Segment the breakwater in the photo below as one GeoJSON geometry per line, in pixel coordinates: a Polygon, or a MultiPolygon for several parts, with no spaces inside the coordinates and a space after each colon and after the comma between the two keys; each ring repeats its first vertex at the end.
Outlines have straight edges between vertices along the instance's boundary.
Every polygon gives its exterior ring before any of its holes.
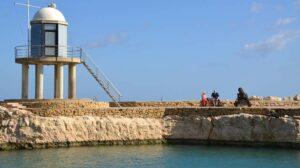
{"type": "Polygon", "coordinates": [[[89,108],[80,104],[73,104],[71,108],[69,103],[65,105],[49,103],[52,108],[38,107],[35,103],[35,108],[31,107],[25,109],[13,107],[0,107],[0,150],[21,149],[27,149],[57,147],[83,146],[87,145],[138,144],[165,143],[194,143],[217,144],[252,145],[276,146],[300,148],[300,135],[299,122],[300,108],[268,108],[264,107],[256,108],[227,108],[171,107],[127,107],[117,108],[111,107],[89,108]]]}

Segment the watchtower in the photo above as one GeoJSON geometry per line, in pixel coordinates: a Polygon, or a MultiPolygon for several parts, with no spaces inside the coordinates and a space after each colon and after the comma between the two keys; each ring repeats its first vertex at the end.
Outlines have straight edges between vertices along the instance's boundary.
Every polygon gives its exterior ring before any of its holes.
{"type": "Polygon", "coordinates": [[[30,23],[31,27],[31,38],[30,45],[15,47],[15,62],[22,65],[22,99],[28,99],[28,74],[30,65],[35,65],[35,99],[44,99],[43,90],[43,81],[44,77],[43,70],[44,65],[49,65],[54,66],[54,98],[59,99],[63,99],[64,64],[68,66],[69,73],[68,84],[69,87],[68,98],[72,99],[76,98],[76,65],[82,63],[80,58],[82,54],[82,49],[80,48],[68,46],[67,34],[68,24],[64,16],[60,11],[56,9],[56,5],[52,2],[48,7],[42,8],[36,13],[30,23]]]}
{"type": "MultiPolygon", "coordinates": [[[[28,20],[28,35],[28,45],[15,47],[15,62],[22,65],[22,93],[21,99],[28,99],[29,69],[30,65],[35,66],[35,99],[44,99],[43,90],[43,78],[44,80],[43,67],[46,65],[54,66],[54,99],[63,99],[64,73],[64,66],[68,65],[68,98],[72,99],[76,98],[76,65],[82,63],[87,70],[105,92],[117,105],[120,100],[121,94],[113,84],[100,69],[90,56],[80,48],[68,46],[68,24],[63,14],[57,9],[55,4],[51,3],[48,7],[42,8],[35,14],[29,25],[29,19],[28,20]]],[[[37,7],[29,4],[29,0],[27,0],[27,4],[15,3],[27,7],[28,17],[29,18],[29,7],[37,7]]]]}

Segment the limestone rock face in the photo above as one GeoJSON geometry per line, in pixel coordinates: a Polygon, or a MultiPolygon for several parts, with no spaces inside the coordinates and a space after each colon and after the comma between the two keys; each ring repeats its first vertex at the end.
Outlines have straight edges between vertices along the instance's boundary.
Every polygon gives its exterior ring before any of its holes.
{"type": "Polygon", "coordinates": [[[298,136],[299,130],[298,125],[298,121],[291,118],[276,118],[257,115],[241,114],[237,114],[239,115],[223,116],[215,117],[212,121],[214,127],[210,138],[215,140],[238,141],[247,141],[268,142],[298,142],[298,136]]]}
{"type": "Polygon", "coordinates": [[[259,96],[250,96],[249,99],[251,101],[256,101],[263,100],[263,98],[259,96]]]}
{"type": "Polygon", "coordinates": [[[261,142],[265,143],[274,142],[278,142],[300,144],[299,120],[288,117],[289,116],[276,118],[259,115],[243,114],[223,115],[211,117],[196,115],[181,116],[177,115],[167,115],[162,118],[116,117],[80,116],[66,117],[61,116],[51,117],[43,117],[24,111],[15,110],[11,111],[4,108],[0,107],[0,149],[7,144],[16,144],[17,147],[21,144],[30,144],[30,148],[39,148],[43,144],[67,144],[72,143],[83,144],[86,142],[95,142],[118,141],[124,142],[131,141],[168,140],[178,139],[182,140],[221,141],[261,142]]]}
{"type": "MultiPolygon", "coordinates": [[[[283,100],[286,101],[293,101],[295,99],[293,97],[289,96],[288,97],[284,97],[283,100]]],[[[300,99],[299,98],[299,100],[300,100],[300,99]]]]}
{"type": "Polygon", "coordinates": [[[164,117],[164,137],[170,139],[199,139],[204,140],[208,138],[212,127],[211,119],[201,116],[196,116],[182,117],[174,115],[175,116],[168,116],[164,117]]]}
{"type": "Polygon", "coordinates": [[[264,97],[263,100],[274,101],[282,101],[282,98],[281,97],[273,96],[266,96],[268,97],[264,97]]]}
{"type": "Polygon", "coordinates": [[[194,139],[205,140],[228,141],[237,141],[270,142],[287,142],[300,143],[299,125],[299,121],[291,118],[276,118],[259,115],[241,114],[236,114],[234,115],[228,115],[220,116],[209,118],[196,116],[192,117],[184,118],[172,116],[164,119],[165,123],[165,127],[169,139],[194,139]]]}
{"type": "Polygon", "coordinates": [[[148,119],[138,118],[134,119],[124,118],[102,118],[86,116],[70,118],[64,117],[54,117],[56,118],[49,117],[45,118],[36,116],[34,117],[29,117],[26,124],[26,119],[9,120],[1,129],[0,143],[9,142],[17,143],[20,141],[28,143],[39,144],[43,143],[72,142],[102,141],[118,141],[135,140],[162,139],[162,127],[161,120],[153,119],[148,119]],[[25,124],[19,124],[23,122],[25,124]]]}

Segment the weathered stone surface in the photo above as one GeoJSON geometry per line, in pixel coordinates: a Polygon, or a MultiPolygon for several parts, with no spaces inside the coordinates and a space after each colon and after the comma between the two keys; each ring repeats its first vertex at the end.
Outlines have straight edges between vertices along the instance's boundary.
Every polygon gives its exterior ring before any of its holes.
{"type": "Polygon", "coordinates": [[[268,97],[264,97],[263,100],[274,101],[282,101],[282,98],[281,97],[273,96],[266,96],[268,97]]]}
{"type": "Polygon", "coordinates": [[[282,99],[285,101],[293,101],[295,99],[293,97],[289,96],[285,97],[282,99]]]}
{"type": "Polygon", "coordinates": [[[208,108],[192,107],[124,107],[120,108],[99,108],[95,109],[85,108],[75,108],[53,109],[41,108],[35,109],[30,109],[31,112],[37,115],[47,117],[62,116],[66,116],[70,117],[75,116],[84,116],[86,115],[102,117],[116,117],[139,118],[162,118],[169,115],[188,116],[192,115],[209,116],[215,116],[235,114],[244,113],[251,114],[255,114],[266,115],[272,110],[279,114],[280,116],[289,115],[291,116],[300,115],[300,108],[276,108],[268,107],[262,108],[258,107],[250,108],[238,108],[232,107],[220,108],[206,107],[208,108]]]}
{"type": "Polygon", "coordinates": [[[263,100],[263,98],[259,96],[250,96],[249,99],[251,101],[256,101],[263,100]]]}
{"type": "Polygon", "coordinates": [[[215,140],[238,141],[275,142],[294,142],[298,143],[299,141],[298,132],[299,134],[298,122],[300,121],[290,118],[275,118],[258,115],[240,114],[235,115],[227,116],[220,116],[216,117],[212,120],[213,130],[210,138],[215,140]]]}
{"type": "Polygon", "coordinates": [[[205,117],[196,115],[194,116],[182,117],[174,115],[172,115],[164,117],[164,137],[168,139],[197,139],[204,140],[208,139],[212,125],[211,120],[209,117],[205,117]]]}
{"type": "MultiPolygon", "coordinates": [[[[251,103],[253,108],[254,107],[269,107],[273,106],[280,107],[300,107],[300,98],[298,101],[294,101],[294,99],[285,99],[285,101],[281,101],[281,97],[270,97],[263,99],[262,97],[254,96],[250,98],[251,103]]],[[[200,107],[200,101],[176,101],[172,102],[120,102],[121,106],[124,107],[200,107]]],[[[234,101],[228,100],[221,100],[221,106],[224,107],[234,107],[234,101]]],[[[110,107],[116,107],[115,103],[110,103],[110,107]]]]}
{"type": "Polygon", "coordinates": [[[146,117],[138,117],[145,112],[142,107],[134,110],[136,116],[127,117],[121,116],[104,116],[102,117],[89,115],[81,116],[63,116],[45,117],[39,116],[27,111],[11,111],[5,108],[0,107],[0,118],[1,122],[0,129],[0,149],[40,148],[79,145],[116,144],[124,144],[140,142],[160,142],[172,140],[184,140],[207,141],[242,142],[282,143],[291,143],[300,146],[300,137],[299,124],[300,120],[292,118],[287,115],[278,118],[270,117],[264,115],[237,113],[238,114],[216,115],[201,115],[197,112],[184,114],[184,109],[180,112],[166,114],[160,118],[146,117]]]}
{"type": "Polygon", "coordinates": [[[21,104],[27,107],[28,108],[42,108],[46,107],[50,109],[54,109],[71,108],[107,108],[109,107],[109,103],[107,102],[97,102],[92,100],[78,99],[62,99],[64,100],[58,99],[51,99],[49,100],[8,100],[4,102],[0,102],[0,106],[5,104],[6,107],[10,107],[7,105],[21,104]]]}

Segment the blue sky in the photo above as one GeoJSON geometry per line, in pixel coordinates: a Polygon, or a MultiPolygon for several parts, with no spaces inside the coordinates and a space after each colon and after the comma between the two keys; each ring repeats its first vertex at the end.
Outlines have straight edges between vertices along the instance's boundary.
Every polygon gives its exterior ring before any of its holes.
{"type": "MultiPolygon", "coordinates": [[[[209,92],[214,89],[218,90],[222,98],[234,99],[238,86],[243,86],[249,95],[266,95],[289,96],[300,92],[300,54],[300,0],[262,0],[258,1],[246,0],[241,1],[231,0],[153,0],[149,1],[129,0],[112,0],[108,1],[100,0],[79,1],[69,0],[56,0],[58,9],[64,14],[69,24],[69,45],[82,47],[95,59],[97,63],[111,80],[123,94],[122,100],[138,101],[147,100],[198,100],[202,90],[209,92]]],[[[26,44],[26,8],[13,5],[13,0],[1,0],[0,7],[1,24],[0,39],[0,99],[19,98],[20,94],[21,66],[14,63],[14,46],[26,44]]],[[[78,98],[91,98],[96,97],[100,100],[109,100],[105,94],[81,64],[78,68],[78,98]]],[[[45,98],[53,98],[53,66],[44,68],[45,78],[45,98]]],[[[34,97],[34,67],[30,67],[30,96],[34,97]]],[[[31,0],[32,4],[39,6],[46,6],[51,0],[31,0]]],[[[67,84],[67,66],[65,72],[65,87],[67,84]]],[[[31,16],[35,13],[37,9],[32,9],[31,16]]],[[[67,88],[65,88],[65,96],[67,96],[67,88]]],[[[25,0],[18,0],[18,2],[25,2],[25,0]]]]}

